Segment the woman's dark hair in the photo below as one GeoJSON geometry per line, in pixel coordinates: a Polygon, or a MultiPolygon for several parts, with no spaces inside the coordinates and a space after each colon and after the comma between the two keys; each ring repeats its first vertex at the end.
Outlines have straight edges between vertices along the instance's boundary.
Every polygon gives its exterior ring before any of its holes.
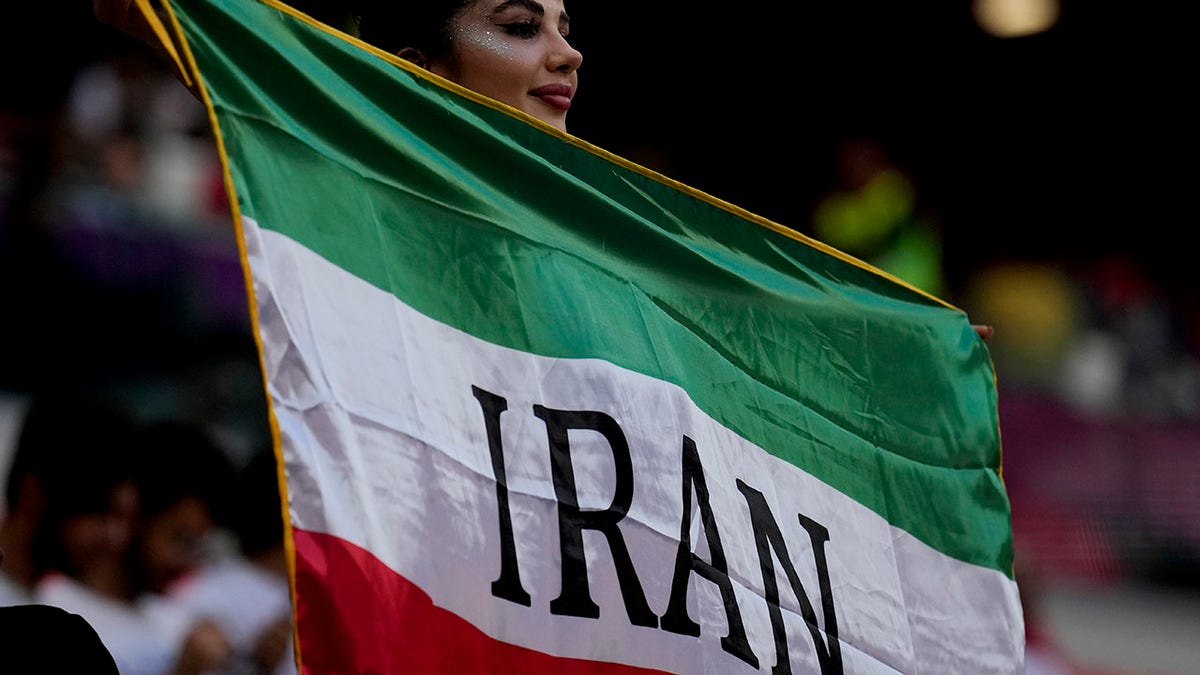
{"type": "Polygon", "coordinates": [[[435,60],[448,56],[452,47],[451,23],[459,11],[477,0],[359,0],[357,13],[359,37],[367,43],[393,54],[404,48],[414,48],[420,50],[427,59],[435,60]]]}

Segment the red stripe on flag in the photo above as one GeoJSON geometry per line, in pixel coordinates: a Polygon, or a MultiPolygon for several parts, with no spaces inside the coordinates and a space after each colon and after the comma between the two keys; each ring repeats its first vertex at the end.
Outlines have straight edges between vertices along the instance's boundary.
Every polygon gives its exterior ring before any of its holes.
{"type": "MultiPolygon", "coordinates": [[[[382,563],[369,552],[335,536],[293,529],[296,558],[296,611],[303,675],[366,673],[415,675],[424,673],[475,675],[481,673],[536,675],[662,675],[662,671],[617,664],[559,657],[498,641],[446,609],[434,606],[429,594],[382,563]]],[[[488,596],[484,602],[504,602],[488,596]]]]}

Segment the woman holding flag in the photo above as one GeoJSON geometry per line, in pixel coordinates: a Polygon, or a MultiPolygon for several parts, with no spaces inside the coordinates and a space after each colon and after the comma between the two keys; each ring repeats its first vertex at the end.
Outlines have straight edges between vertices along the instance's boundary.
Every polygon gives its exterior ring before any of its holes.
{"type": "MultiPolygon", "coordinates": [[[[610,660],[606,646],[650,639],[664,647],[631,655],[664,672],[712,672],[732,658],[757,671],[760,657],[841,672],[843,640],[847,662],[909,664],[976,663],[982,650],[1001,673],[1020,647],[1014,588],[1003,553],[1006,523],[987,359],[960,316],[883,281],[855,261],[809,243],[576,144],[563,132],[581,58],[570,44],[563,0],[456,0],[431,7],[361,11],[360,36],[413,63],[403,69],[268,1],[180,0],[174,6],[206,72],[204,96],[212,115],[238,133],[221,134],[232,166],[228,182],[254,277],[267,377],[290,383],[272,391],[288,482],[317,487],[289,502],[297,641],[307,660],[340,672],[388,671],[381,664],[488,663],[542,664],[558,659],[610,660]],[[801,603],[810,640],[789,640],[772,560],[790,567],[779,509],[787,509],[790,537],[806,543],[821,586],[822,630],[809,592],[791,569],[788,589],[801,603]],[[722,530],[738,534],[736,574],[764,581],[739,601],[724,553],[706,562],[690,553],[695,509],[726,514],[722,530]],[[627,611],[606,614],[605,639],[588,639],[600,609],[591,597],[581,531],[598,530],[610,540],[603,570],[620,578],[602,597],[627,611]],[[568,429],[600,432],[595,474],[583,488],[603,500],[610,466],[618,489],[609,509],[580,509],[568,429]],[[921,604],[943,602],[946,575],[899,574],[949,566],[971,579],[945,601],[971,621],[934,623],[921,604]],[[688,586],[697,574],[717,587],[716,620],[700,625],[688,616],[688,586]],[[505,470],[519,463],[531,483],[513,496],[539,515],[516,537],[505,470]],[[917,636],[913,644],[861,628],[909,607],[917,636]],[[961,547],[946,518],[963,511],[980,521],[989,540],[961,547]],[[391,629],[452,624],[476,645],[391,629]],[[824,543],[836,541],[838,589],[861,589],[835,606],[824,543]],[[498,426],[508,401],[532,419],[515,437],[498,426]],[[543,562],[531,594],[520,577],[519,547],[543,562]],[[477,89],[498,105],[471,105],[459,119],[461,86],[477,89]],[[641,528],[618,529],[638,494],[646,504],[641,528]],[[314,372],[329,373],[337,394],[313,402],[314,372]],[[930,495],[918,508],[887,509],[900,495],[930,495]],[[804,286],[793,271],[810,256],[815,282],[804,286]],[[755,485],[775,486],[789,501],[766,497],[755,485]],[[881,657],[860,647],[876,643],[895,650],[881,657]],[[666,216],[648,230],[642,209],[666,216]],[[631,449],[621,424],[644,437],[631,449]],[[395,406],[396,394],[412,394],[417,405],[395,406]],[[398,322],[379,321],[389,308],[404,315],[398,322]],[[500,580],[479,560],[500,561],[500,580]],[[990,647],[976,647],[984,631],[996,634],[990,647]],[[277,355],[312,353],[282,366],[277,355]],[[368,154],[370,172],[352,167],[368,154]],[[528,607],[543,623],[530,630],[528,607]],[[336,484],[308,476],[342,475],[336,484]],[[614,174],[623,188],[605,193],[614,174]],[[903,566],[890,552],[902,543],[903,566]],[[735,396],[713,382],[733,382],[735,396]],[[389,640],[370,638],[382,626],[389,640]]],[[[145,0],[103,0],[128,29],[159,38],[145,0]]],[[[706,515],[705,538],[716,552],[717,517],[706,515]]]]}

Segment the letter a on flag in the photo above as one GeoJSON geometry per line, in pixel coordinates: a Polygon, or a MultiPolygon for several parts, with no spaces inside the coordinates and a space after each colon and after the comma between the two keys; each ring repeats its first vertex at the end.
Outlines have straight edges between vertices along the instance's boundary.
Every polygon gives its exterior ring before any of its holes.
{"type": "Polygon", "coordinates": [[[1017,673],[1023,668],[1023,621],[1013,565],[1009,501],[1002,481],[995,376],[989,354],[963,312],[834,249],[609,153],[407,64],[273,0],[168,0],[162,7],[181,60],[206,104],[222,155],[243,257],[284,491],[299,665],[303,673],[703,674],[776,673],[1017,673]]]}

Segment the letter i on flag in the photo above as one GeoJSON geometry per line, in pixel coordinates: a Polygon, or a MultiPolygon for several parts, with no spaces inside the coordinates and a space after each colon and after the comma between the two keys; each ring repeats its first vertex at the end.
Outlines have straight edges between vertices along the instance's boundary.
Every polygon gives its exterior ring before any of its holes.
{"type": "Polygon", "coordinates": [[[411,66],[272,0],[170,0],[163,4],[183,59],[207,106],[223,158],[246,274],[284,488],[299,665],[303,673],[682,673],[1015,673],[1023,670],[1023,619],[1012,567],[1011,511],[1001,475],[995,375],[989,355],[964,313],[832,248],[655,173],[411,66]]]}

